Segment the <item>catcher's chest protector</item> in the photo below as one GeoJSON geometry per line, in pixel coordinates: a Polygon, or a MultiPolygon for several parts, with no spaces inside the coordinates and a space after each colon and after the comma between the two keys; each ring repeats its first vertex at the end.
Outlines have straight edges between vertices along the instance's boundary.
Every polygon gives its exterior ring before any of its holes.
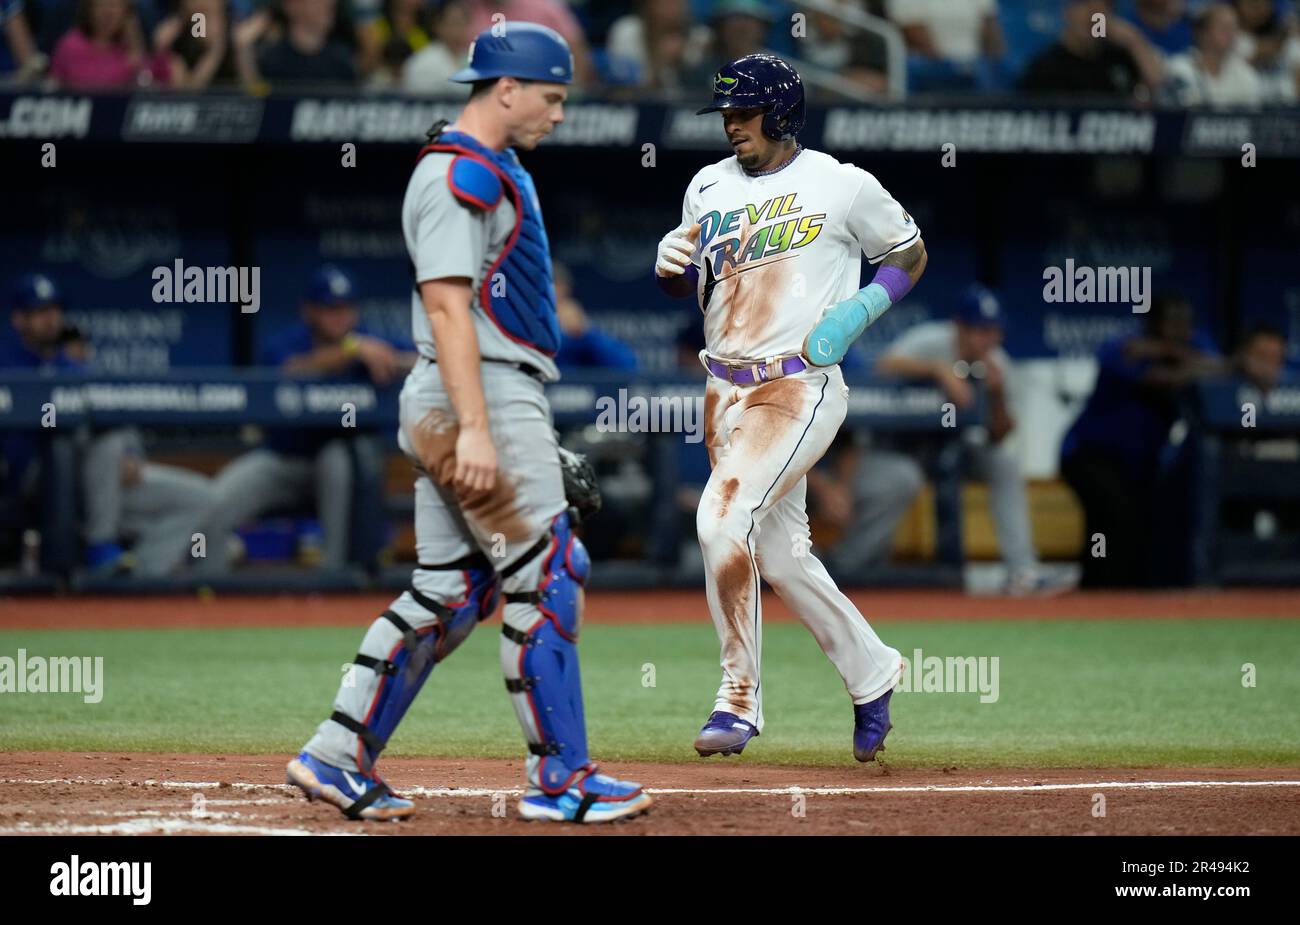
{"type": "MultiPolygon", "coordinates": [[[[497,153],[462,132],[443,132],[420,152],[419,159],[432,152],[445,152],[472,159],[493,172],[516,211],[515,226],[502,252],[484,279],[480,293],[480,302],[486,314],[507,337],[553,357],[560,346],[561,336],[556,311],[556,300],[551,272],[549,245],[534,184],[512,150],[497,153]]],[[[473,207],[495,208],[496,202],[478,201],[473,207]]]]}

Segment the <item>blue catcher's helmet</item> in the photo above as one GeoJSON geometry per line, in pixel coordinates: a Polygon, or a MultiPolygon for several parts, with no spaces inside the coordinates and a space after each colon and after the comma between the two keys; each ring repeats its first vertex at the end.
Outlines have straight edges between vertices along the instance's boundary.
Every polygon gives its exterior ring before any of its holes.
{"type": "Polygon", "coordinates": [[[470,46],[467,66],[449,77],[452,82],[467,83],[507,76],[519,79],[567,84],[572,82],[574,66],[572,53],[565,39],[557,32],[543,25],[525,22],[504,22],[482,31],[470,46]]]}
{"type": "Polygon", "coordinates": [[[794,138],[804,125],[806,112],[802,82],[796,70],[777,56],[768,54],[750,54],[724,66],[713,77],[713,99],[711,104],[696,113],[703,114],[730,108],[762,108],[765,113],[762,122],[763,134],[776,142],[794,138]]]}

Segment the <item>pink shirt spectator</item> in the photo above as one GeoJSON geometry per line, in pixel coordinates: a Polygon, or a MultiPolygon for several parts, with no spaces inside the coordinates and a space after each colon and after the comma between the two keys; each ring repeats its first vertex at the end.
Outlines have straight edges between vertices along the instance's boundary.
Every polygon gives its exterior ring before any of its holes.
{"type": "Polygon", "coordinates": [[[79,30],[74,28],[68,31],[56,45],[52,58],[49,73],[60,85],[85,89],[127,87],[136,87],[140,71],[147,71],[159,82],[165,83],[169,78],[166,62],[157,60],[133,61],[129,50],[124,46],[103,47],[96,44],[79,30]]]}
{"type": "Polygon", "coordinates": [[[504,13],[507,21],[521,21],[535,23],[551,27],[573,45],[585,38],[580,24],[569,8],[557,0],[470,0],[471,32],[475,36],[494,25],[492,15],[504,13]]]}

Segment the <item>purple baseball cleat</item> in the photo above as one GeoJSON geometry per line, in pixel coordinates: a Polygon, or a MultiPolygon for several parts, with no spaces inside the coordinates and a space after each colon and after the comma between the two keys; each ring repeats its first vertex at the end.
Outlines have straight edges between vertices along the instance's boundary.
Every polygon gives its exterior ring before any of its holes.
{"type": "Polygon", "coordinates": [[[875,759],[877,751],[884,751],[884,739],[892,728],[889,713],[889,702],[893,693],[892,689],[881,696],[867,703],[854,705],[855,726],[854,731],[854,757],[861,762],[870,762],[875,759]]]}
{"type": "Polygon", "coordinates": [[[718,753],[723,756],[741,753],[748,741],[759,733],[754,725],[729,712],[716,711],[711,714],[694,743],[697,753],[704,758],[718,753]]]}

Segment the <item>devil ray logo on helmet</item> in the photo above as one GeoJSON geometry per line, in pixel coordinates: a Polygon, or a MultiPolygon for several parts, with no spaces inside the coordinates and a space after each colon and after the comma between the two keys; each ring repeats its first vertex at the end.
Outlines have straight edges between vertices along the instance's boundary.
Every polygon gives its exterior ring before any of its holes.
{"type": "Polygon", "coordinates": [[[792,140],[805,125],[806,109],[802,81],[795,69],[777,56],[768,54],[753,54],[741,58],[723,67],[713,78],[713,102],[696,113],[703,114],[731,108],[757,108],[763,110],[762,130],[764,135],[775,141],[792,140]]]}

